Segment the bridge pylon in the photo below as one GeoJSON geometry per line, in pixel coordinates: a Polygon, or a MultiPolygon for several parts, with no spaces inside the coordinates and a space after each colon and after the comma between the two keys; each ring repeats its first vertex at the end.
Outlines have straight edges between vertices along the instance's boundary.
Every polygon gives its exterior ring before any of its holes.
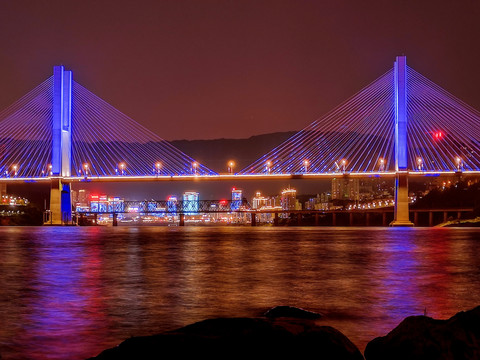
{"type": "Polygon", "coordinates": [[[71,193],[70,184],[62,182],[62,178],[71,176],[72,160],[72,135],[71,131],[72,109],[72,71],[66,71],[63,66],[54,66],[53,86],[52,153],[51,172],[52,180],[51,184],[50,207],[50,224],[58,225],[70,222],[72,214],[71,201],[71,193]]]}
{"type": "Polygon", "coordinates": [[[411,226],[415,225],[409,219],[408,175],[408,155],[407,132],[407,103],[408,99],[407,94],[407,73],[406,56],[398,56],[394,64],[395,114],[395,167],[396,171],[395,192],[395,198],[394,219],[389,226],[411,226]]]}

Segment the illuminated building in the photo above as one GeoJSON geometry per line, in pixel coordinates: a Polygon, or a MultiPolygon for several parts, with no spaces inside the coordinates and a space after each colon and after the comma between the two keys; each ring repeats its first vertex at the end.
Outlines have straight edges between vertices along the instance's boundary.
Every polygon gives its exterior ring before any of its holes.
{"type": "Polygon", "coordinates": [[[322,194],[317,194],[317,196],[313,198],[310,198],[305,204],[305,208],[309,210],[327,210],[330,208],[330,204],[331,196],[329,193],[320,193],[322,194]]]}
{"type": "Polygon", "coordinates": [[[176,215],[177,211],[178,200],[176,196],[174,195],[172,195],[167,198],[167,212],[173,216],[176,215]]]}
{"type": "Polygon", "coordinates": [[[302,207],[297,204],[296,195],[296,189],[293,189],[289,187],[289,188],[282,190],[281,195],[281,206],[283,210],[296,210],[300,207],[302,207]]]}
{"type": "Polygon", "coordinates": [[[346,178],[343,177],[339,178],[332,178],[332,190],[331,194],[332,196],[332,200],[359,200],[360,191],[359,178],[346,178]]]}
{"type": "Polygon", "coordinates": [[[242,203],[242,190],[240,189],[233,188],[232,191],[232,198],[231,209],[232,211],[239,210],[240,207],[242,203]]]}
{"type": "Polygon", "coordinates": [[[267,204],[267,198],[263,196],[262,196],[260,192],[256,192],[256,195],[253,197],[252,202],[252,208],[255,209],[260,209],[266,206],[267,204]]]}
{"type": "Polygon", "coordinates": [[[199,212],[199,193],[197,192],[192,191],[188,191],[183,193],[183,210],[186,215],[193,215],[199,212]]]}
{"type": "Polygon", "coordinates": [[[109,197],[108,200],[108,206],[109,212],[123,212],[125,208],[124,199],[122,199],[118,197],[109,197]]]}
{"type": "Polygon", "coordinates": [[[104,213],[123,212],[125,208],[124,199],[117,197],[107,197],[107,195],[103,195],[91,194],[89,197],[88,205],[79,201],[77,202],[76,207],[76,212],[95,212],[104,213]]]}
{"type": "Polygon", "coordinates": [[[83,189],[79,189],[77,193],[77,202],[83,205],[87,205],[88,203],[88,197],[89,193],[85,190],[83,189]]]}

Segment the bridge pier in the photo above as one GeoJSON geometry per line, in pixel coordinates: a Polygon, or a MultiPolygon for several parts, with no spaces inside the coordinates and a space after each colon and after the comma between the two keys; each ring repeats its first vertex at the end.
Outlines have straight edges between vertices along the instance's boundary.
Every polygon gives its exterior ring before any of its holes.
{"type": "Polygon", "coordinates": [[[409,219],[409,209],[408,186],[408,173],[397,173],[395,185],[395,198],[394,217],[394,221],[389,226],[415,226],[409,219]]]}
{"type": "Polygon", "coordinates": [[[279,224],[279,217],[278,212],[275,212],[274,215],[274,226],[278,226],[279,224]]]}
{"type": "Polygon", "coordinates": [[[70,184],[64,184],[60,178],[53,178],[51,182],[50,203],[50,221],[47,222],[52,225],[58,225],[69,224],[72,219],[72,213],[71,209],[72,205],[71,198],[71,193],[70,184]]]}
{"type": "Polygon", "coordinates": [[[185,226],[185,214],[181,213],[179,215],[179,226],[185,226]]]}
{"type": "Polygon", "coordinates": [[[251,226],[256,226],[256,213],[252,212],[251,215],[251,226]]]}

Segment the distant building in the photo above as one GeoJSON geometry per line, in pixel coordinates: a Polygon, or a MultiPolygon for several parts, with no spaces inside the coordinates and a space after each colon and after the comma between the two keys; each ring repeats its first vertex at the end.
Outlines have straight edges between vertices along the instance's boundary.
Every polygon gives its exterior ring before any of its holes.
{"type": "Polygon", "coordinates": [[[173,195],[167,197],[167,210],[168,214],[172,215],[172,216],[176,215],[178,202],[177,196],[173,195]]]}
{"type": "Polygon", "coordinates": [[[86,205],[88,204],[88,200],[89,192],[88,192],[84,189],[79,189],[76,195],[77,195],[77,197],[76,202],[82,205],[86,205]]]}
{"type": "Polygon", "coordinates": [[[183,210],[186,215],[193,215],[198,213],[199,209],[199,193],[197,192],[192,191],[188,191],[183,193],[183,210]]]}
{"type": "Polygon", "coordinates": [[[266,206],[267,204],[267,198],[261,195],[261,192],[256,192],[256,195],[253,197],[252,202],[252,208],[256,210],[260,209],[266,206]]]}
{"type": "Polygon", "coordinates": [[[358,178],[340,177],[338,178],[333,178],[332,181],[332,193],[331,191],[332,200],[347,200],[358,201],[360,198],[360,186],[358,178]]]}
{"type": "Polygon", "coordinates": [[[296,189],[293,189],[289,187],[289,188],[282,190],[281,195],[281,204],[282,210],[297,210],[301,209],[301,205],[297,202],[296,195],[296,189]]]}
{"type": "Polygon", "coordinates": [[[322,194],[317,194],[317,196],[313,198],[310,198],[305,204],[305,209],[312,210],[328,210],[330,207],[331,196],[330,193],[320,193],[322,194]]]}
{"type": "Polygon", "coordinates": [[[231,209],[232,211],[239,210],[241,205],[242,205],[242,199],[243,193],[241,189],[239,189],[233,188],[232,190],[231,197],[232,195],[231,209]]]}

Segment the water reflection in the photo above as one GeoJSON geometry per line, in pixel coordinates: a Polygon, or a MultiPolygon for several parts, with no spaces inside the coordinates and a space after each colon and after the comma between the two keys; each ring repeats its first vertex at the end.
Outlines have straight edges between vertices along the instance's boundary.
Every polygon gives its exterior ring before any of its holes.
{"type": "Polygon", "coordinates": [[[423,314],[425,308],[429,316],[446,318],[461,310],[476,307],[480,284],[479,229],[391,229],[369,228],[193,228],[142,227],[138,228],[41,228],[0,228],[0,317],[4,326],[0,329],[0,353],[4,358],[55,359],[81,359],[92,356],[130,336],[151,334],[172,329],[210,317],[227,316],[257,316],[270,307],[277,305],[292,305],[323,313],[325,317],[318,323],[332,325],[342,331],[363,350],[368,341],[391,330],[406,316],[423,314]]]}

